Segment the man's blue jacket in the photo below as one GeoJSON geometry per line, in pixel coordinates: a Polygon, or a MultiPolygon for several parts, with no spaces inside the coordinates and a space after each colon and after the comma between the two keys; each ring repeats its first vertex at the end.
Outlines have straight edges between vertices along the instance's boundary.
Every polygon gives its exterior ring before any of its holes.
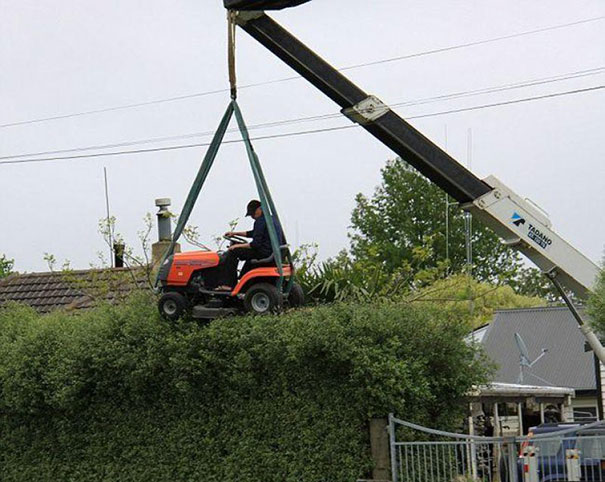
{"type": "MultiPolygon", "coordinates": [[[[255,249],[263,259],[264,258],[268,257],[273,253],[270,240],[269,231],[267,227],[267,223],[264,214],[255,220],[252,230],[247,232],[245,236],[253,238],[250,244],[251,248],[255,249]]],[[[286,244],[282,229],[279,222],[274,218],[273,221],[278,240],[280,245],[286,244]]]]}

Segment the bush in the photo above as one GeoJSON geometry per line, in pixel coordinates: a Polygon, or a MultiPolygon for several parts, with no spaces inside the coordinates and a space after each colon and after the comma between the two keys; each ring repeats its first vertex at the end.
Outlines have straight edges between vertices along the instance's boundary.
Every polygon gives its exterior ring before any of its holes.
{"type": "Polygon", "coordinates": [[[293,312],[278,317],[238,318],[216,321],[204,328],[186,320],[174,326],[159,319],[152,299],[141,294],[119,307],[103,306],[89,312],[69,315],[62,312],[41,316],[26,308],[13,306],[0,310],[0,461],[4,480],[109,480],[132,481],[196,480],[213,481],[350,481],[367,475],[371,467],[366,426],[368,418],[394,412],[407,419],[451,429],[460,419],[464,395],[471,385],[485,380],[486,371],[474,348],[462,342],[468,327],[434,310],[388,305],[337,305],[293,312]]]}
{"type": "Polygon", "coordinates": [[[439,303],[441,309],[446,311],[456,319],[468,319],[473,328],[492,322],[495,310],[533,307],[546,305],[546,300],[538,297],[532,297],[518,294],[509,285],[494,285],[484,282],[480,282],[465,275],[452,275],[445,279],[437,281],[409,295],[407,301],[415,303],[439,303]]]}
{"type": "Polygon", "coordinates": [[[605,337],[605,269],[602,269],[597,280],[594,290],[590,295],[588,301],[588,312],[591,318],[591,322],[595,330],[600,334],[602,338],[605,337]]]}

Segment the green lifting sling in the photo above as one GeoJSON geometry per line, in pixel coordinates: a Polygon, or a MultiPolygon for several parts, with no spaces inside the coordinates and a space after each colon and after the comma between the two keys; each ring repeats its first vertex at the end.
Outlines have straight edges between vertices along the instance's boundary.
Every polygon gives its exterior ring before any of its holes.
{"type": "MultiPolygon", "coordinates": [[[[293,266],[290,252],[286,249],[286,261],[291,267],[291,273],[288,284],[284,287],[284,272],[283,268],[284,262],[278,237],[273,220],[281,225],[278,214],[261,167],[258,157],[253,147],[240,108],[234,98],[229,104],[208,149],[195,179],[192,185],[176,225],[171,242],[162,259],[161,264],[163,264],[167,258],[173,254],[175,246],[185,227],[205,181],[212,166],[232,117],[235,115],[239,130],[242,136],[259,196],[262,210],[267,220],[267,225],[273,254],[279,274],[277,288],[287,296],[293,284],[293,266]]],[[[159,282],[156,277],[156,288],[159,282]]]]}

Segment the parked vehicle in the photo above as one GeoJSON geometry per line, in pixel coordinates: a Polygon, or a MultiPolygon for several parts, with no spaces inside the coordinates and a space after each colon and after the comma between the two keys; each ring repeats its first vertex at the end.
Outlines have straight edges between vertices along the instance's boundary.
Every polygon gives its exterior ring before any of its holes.
{"type": "Polygon", "coordinates": [[[550,423],[530,428],[527,438],[521,445],[517,462],[518,478],[520,482],[525,480],[522,475],[530,470],[523,453],[532,445],[536,450],[537,480],[541,482],[559,482],[571,480],[568,475],[567,458],[568,450],[577,450],[580,468],[580,480],[586,482],[605,481],[605,425],[597,427],[582,429],[583,424],[573,423],[550,423]],[[558,437],[556,433],[569,428],[578,429],[558,437]],[[552,434],[552,437],[533,439],[536,435],[552,434]]]}

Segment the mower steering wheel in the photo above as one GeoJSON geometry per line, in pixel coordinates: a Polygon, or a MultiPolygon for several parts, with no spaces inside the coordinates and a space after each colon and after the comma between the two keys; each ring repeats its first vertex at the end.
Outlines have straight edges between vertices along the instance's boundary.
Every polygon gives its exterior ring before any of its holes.
{"type": "Polygon", "coordinates": [[[235,244],[244,244],[248,241],[238,236],[233,235],[233,236],[224,235],[223,238],[228,241],[235,244]]]}

